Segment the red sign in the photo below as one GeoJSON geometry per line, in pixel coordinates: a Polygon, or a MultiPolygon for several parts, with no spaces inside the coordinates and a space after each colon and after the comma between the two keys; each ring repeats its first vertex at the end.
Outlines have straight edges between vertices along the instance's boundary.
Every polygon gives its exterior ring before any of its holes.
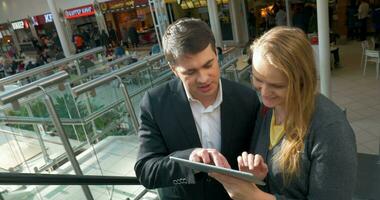
{"type": "Polygon", "coordinates": [[[73,19],[85,16],[90,16],[95,14],[95,10],[93,6],[94,5],[88,5],[79,7],[76,8],[68,9],[64,11],[64,17],[67,19],[73,19]]]}
{"type": "Polygon", "coordinates": [[[53,15],[50,13],[46,13],[48,14],[40,15],[32,17],[33,25],[36,26],[42,25],[48,23],[53,22],[53,15]]]}

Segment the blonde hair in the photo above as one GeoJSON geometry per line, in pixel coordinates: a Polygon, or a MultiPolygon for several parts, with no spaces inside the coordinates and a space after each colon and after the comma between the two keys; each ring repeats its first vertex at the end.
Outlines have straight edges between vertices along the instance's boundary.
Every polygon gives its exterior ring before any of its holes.
{"type": "Polygon", "coordinates": [[[304,140],[308,131],[308,127],[312,117],[315,107],[316,84],[317,84],[315,61],[312,48],[306,36],[303,31],[297,28],[285,27],[275,27],[256,40],[251,47],[253,57],[259,57],[272,66],[278,69],[284,73],[288,80],[288,88],[285,103],[285,109],[287,113],[284,123],[285,129],[285,134],[280,151],[275,154],[272,161],[277,163],[283,175],[286,184],[296,175],[299,175],[301,151],[303,151],[304,145],[304,140]]]}

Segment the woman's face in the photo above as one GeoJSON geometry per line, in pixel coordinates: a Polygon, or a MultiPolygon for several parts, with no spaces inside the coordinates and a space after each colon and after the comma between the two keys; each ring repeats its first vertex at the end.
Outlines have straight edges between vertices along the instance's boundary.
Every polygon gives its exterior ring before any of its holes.
{"type": "Polygon", "coordinates": [[[256,89],[260,94],[262,99],[263,104],[267,107],[272,108],[279,107],[284,108],[287,93],[288,89],[288,82],[287,78],[283,72],[269,64],[262,59],[255,59],[254,57],[253,62],[252,74],[253,76],[253,84],[256,89]]]}

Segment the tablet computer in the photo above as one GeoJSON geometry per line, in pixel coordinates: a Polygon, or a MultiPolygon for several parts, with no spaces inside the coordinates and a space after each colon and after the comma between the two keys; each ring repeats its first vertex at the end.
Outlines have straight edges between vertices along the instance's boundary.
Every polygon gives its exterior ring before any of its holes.
{"type": "Polygon", "coordinates": [[[254,183],[258,185],[265,185],[265,182],[262,181],[252,174],[247,172],[244,172],[232,169],[225,168],[203,163],[195,162],[189,160],[176,157],[170,156],[169,159],[180,164],[183,166],[199,171],[208,173],[213,172],[235,177],[246,181],[254,183]]]}

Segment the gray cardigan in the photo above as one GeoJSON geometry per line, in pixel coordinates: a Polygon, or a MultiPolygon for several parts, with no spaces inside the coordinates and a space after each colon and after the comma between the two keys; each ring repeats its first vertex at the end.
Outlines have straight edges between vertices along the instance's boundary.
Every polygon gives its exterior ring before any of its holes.
{"type": "Polygon", "coordinates": [[[275,195],[277,199],[310,199],[327,200],[331,199],[338,200],[347,200],[351,199],[355,186],[357,162],[356,145],[354,133],[342,110],[327,98],[321,95],[316,95],[316,107],[308,133],[305,139],[304,151],[300,152],[302,154],[300,164],[300,173],[298,177],[294,177],[288,186],[284,184],[281,173],[276,164],[272,162],[272,157],[274,153],[279,151],[282,140],[271,150],[268,149],[269,145],[269,136],[270,124],[272,113],[271,109],[260,114],[254,133],[251,150],[254,153],[262,155],[269,167],[269,171],[265,181],[267,185],[261,189],[275,195]]]}

